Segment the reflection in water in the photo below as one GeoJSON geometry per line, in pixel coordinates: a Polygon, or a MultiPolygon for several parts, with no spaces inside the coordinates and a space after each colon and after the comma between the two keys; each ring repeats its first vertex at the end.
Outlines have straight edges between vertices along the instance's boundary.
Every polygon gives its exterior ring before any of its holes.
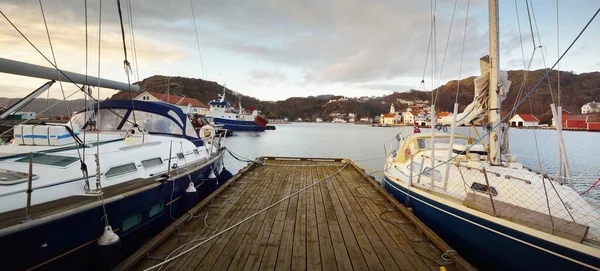
{"type": "MultiPolygon", "coordinates": [[[[368,173],[382,171],[385,159],[385,149],[389,152],[397,146],[395,136],[399,133],[406,135],[413,133],[412,127],[399,127],[389,128],[352,124],[312,123],[279,124],[276,131],[254,132],[236,132],[233,136],[226,139],[225,145],[234,152],[251,159],[261,156],[326,157],[339,157],[352,159],[368,173]]],[[[510,129],[510,153],[517,155],[517,160],[526,166],[534,169],[538,168],[538,155],[541,168],[545,173],[554,174],[557,170],[557,164],[558,148],[556,131],[549,130],[510,129]]],[[[585,190],[596,180],[600,177],[600,166],[597,162],[600,151],[600,133],[572,131],[564,131],[564,138],[573,177],[586,179],[575,183],[576,190],[581,191],[585,190]]],[[[230,171],[235,172],[244,167],[245,163],[237,161],[227,154],[225,163],[230,171]]],[[[587,195],[599,202],[600,198],[600,188],[595,188],[587,195]]],[[[468,135],[475,136],[471,129],[460,127],[458,132],[468,135]]],[[[424,133],[430,129],[422,129],[424,133]]],[[[481,136],[483,131],[479,129],[481,136]]]]}

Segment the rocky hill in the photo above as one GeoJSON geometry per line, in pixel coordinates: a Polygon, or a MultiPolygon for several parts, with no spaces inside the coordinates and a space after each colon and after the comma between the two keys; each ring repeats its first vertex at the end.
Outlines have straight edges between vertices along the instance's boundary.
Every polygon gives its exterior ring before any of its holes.
{"type": "MultiPolygon", "coordinates": [[[[345,114],[354,113],[361,117],[373,117],[388,111],[390,104],[394,103],[397,111],[404,110],[406,105],[399,103],[397,99],[412,100],[431,100],[431,92],[413,90],[405,92],[399,92],[379,97],[364,97],[346,100],[342,96],[326,95],[303,97],[294,97],[279,101],[261,101],[255,98],[238,93],[215,82],[198,79],[179,77],[169,77],[157,75],[145,79],[139,83],[143,89],[163,93],[169,90],[171,94],[196,98],[205,104],[216,98],[226,88],[226,100],[235,105],[241,100],[243,106],[247,108],[253,107],[258,108],[270,118],[309,118],[313,119],[320,117],[326,120],[331,119],[330,114],[335,113],[345,114]],[[329,102],[329,100],[340,100],[335,102],[329,102]]],[[[591,101],[600,101],[600,72],[594,72],[578,74],[561,71],[561,103],[565,109],[574,114],[578,114],[582,105],[591,101]]],[[[556,97],[557,86],[556,82],[557,72],[553,71],[550,75],[550,81],[544,80],[524,103],[518,108],[517,113],[533,113],[543,122],[549,122],[551,115],[549,106],[556,97]]],[[[459,85],[458,101],[460,111],[473,100],[473,82],[474,76],[459,81],[453,80],[439,87],[437,91],[437,111],[451,111],[456,97],[456,92],[459,85]]],[[[512,83],[508,97],[503,103],[503,115],[510,111],[518,97],[520,87],[523,83],[525,93],[545,74],[544,70],[529,71],[527,80],[524,80],[524,71],[508,71],[509,79],[512,83]]],[[[47,104],[51,105],[59,101],[52,99],[48,102],[44,99],[37,99],[21,111],[31,111],[38,112],[46,108],[47,104]]],[[[65,107],[61,105],[47,111],[46,116],[66,115],[65,107]]],[[[83,108],[83,100],[68,101],[71,112],[83,108]]],[[[19,99],[0,98],[0,107],[7,107],[19,99]]],[[[131,94],[124,92],[119,92],[109,99],[129,99],[131,94]]]]}
{"type": "MultiPolygon", "coordinates": [[[[329,103],[331,99],[338,99],[342,96],[325,95],[305,97],[294,97],[282,101],[270,102],[261,101],[253,97],[242,95],[230,89],[226,89],[227,93],[226,97],[230,103],[237,104],[239,98],[246,109],[251,106],[260,109],[270,118],[315,118],[320,117],[328,120],[331,113],[339,113],[343,114],[354,113],[361,117],[373,117],[387,111],[392,102],[398,110],[404,110],[406,105],[399,103],[397,99],[412,100],[431,100],[431,92],[413,90],[405,92],[399,92],[379,97],[345,100],[329,103]]],[[[571,72],[561,71],[561,103],[565,109],[575,114],[580,112],[581,106],[590,101],[600,101],[600,72],[595,72],[576,74],[571,72]]],[[[169,87],[171,93],[195,98],[205,103],[217,98],[224,87],[214,82],[197,79],[178,77],[153,76],[143,80],[140,84],[143,89],[165,93],[169,87]]],[[[553,71],[549,76],[550,80],[544,80],[524,103],[518,108],[517,113],[533,113],[543,121],[548,122],[551,118],[550,108],[553,98],[557,100],[556,94],[557,86],[556,82],[557,72],[553,71]]],[[[457,88],[460,83],[458,98],[460,111],[472,101],[474,91],[473,76],[459,81],[454,80],[440,86],[436,92],[438,110],[451,111],[456,97],[457,88]]],[[[512,83],[508,97],[503,103],[503,115],[512,109],[519,95],[519,90],[523,84],[523,89],[522,95],[533,87],[544,74],[545,70],[530,71],[525,79],[525,71],[508,71],[509,79],[512,83]]],[[[118,98],[121,93],[112,98],[118,98]]]]}

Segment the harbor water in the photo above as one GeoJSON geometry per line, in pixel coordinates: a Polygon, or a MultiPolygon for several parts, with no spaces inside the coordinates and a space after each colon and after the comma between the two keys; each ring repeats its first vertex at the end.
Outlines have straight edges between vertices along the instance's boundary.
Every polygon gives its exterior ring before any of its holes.
{"type": "MultiPolygon", "coordinates": [[[[367,125],[328,123],[294,123],[276,125],[277,131],[255,132],[238,132],[233,136],[226,139],[225,145],[233,152],[245,158],[254,159],[260,156],[314,157],[336,157],[350,158],[362,167],[366,172],[375,176],[380,176],[384,165],[386,148],[390,153],[390,146],[396,147],[397,143],[395,138],[398,133],[405,135],[413,133],[413,128],[405,126],[399,127],[371,127],[367,125]]],[[[537,169],[539,164],[543,172],[551,175],[557,173],[557,162],[558,150],[556,130],[511,129],[509,135],[510,152],[516,156],[518,161],[530,168],[537,169]]],[[[563,135],[573,177],[576,178],[573,185],[577,191],[582,192],[591,186],[600,176],[600,166],[598,158],[600,151],[600,133],[577,131],[565,131],[563,135]]],[[[247,164],[234,159],[231,155],[227,155],[225,163],[231,172],[236,172],[247,164]]],[[[586,194],[587,198],[600,204],[600,187],[596,187],[586,194]]],[[[470,129],[466,127],[458,127],[459,133],[468,134],[470,129]]],[[[421,129],[424,133],[430,129],[421,129]]],[[[485,131],[479,130],[480,135],[485,131]]]]}

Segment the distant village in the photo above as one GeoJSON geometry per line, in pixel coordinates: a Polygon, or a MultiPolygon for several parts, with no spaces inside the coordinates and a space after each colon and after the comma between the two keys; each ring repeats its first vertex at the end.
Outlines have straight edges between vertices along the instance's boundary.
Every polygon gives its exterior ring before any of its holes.
{"type": "MultiPolygon", "coordinates": [[[[412,100],[398,99],[394,102],[407,108],[401,111],[397,111],[393,103],[390,104],[389,111],[378,116],[359,116],[355,113],[330,113],[328,117],[332,123],[359,123],[370,124],[385,127],[408,125],[417,125],[423,127],[430,127],[432,119],[432,109],[428,100],[412,100]]],[[[580,114],[570,112],[563,109],[561,123],[564,130],[577,130],[600,131],[600,102],[593,101],[582,105],[580,114]]],[[[132,98],[136,100],[164,102],[180,107],[186,114],[205,114],[208,110],[208,106],[196,99],[189,97],[173,95],[148,91],[145,91],[132,98]]],[[[548,124],[540,124],[540,120],[534,114],[516,114],[509,119],[508,123],[511,127],[538,128],[548,127],[548,124]]],[[[305,122],[325,122],[321,116],[316,118],[299,118],[295,120],[283,119],[269,119],[270,123],[305,122]]],[[[9,117],[15,119],[47,119],[38,117],[35,112],[17,112],[9,117]]],[[[341,97],[336,99],[331,99],[326,103],[331,103],[355,100],[360,101],[366,101],[375,97],[364,97],[356,98],[341,97]]],[[[437,121],[452,114],[451,112],[441,111],[436,114],[437,121]]],[[[54,119],[68,120],[69,116],[59,116],[54,119]]],[[[556,127],[556,121],[553,117],[551,127],[556,127]]],[[[129,96],[120,98],[130,99],[129,96]]]]}
{"type": "MultiPolygon", "coordinates": [[[[354,113],[333,113],[329,114],[332,123],[367,123],[385,127],[409,125],[417,125],[423,127],[427,127],[431,126],[432,116],[432,110],[428,100],[413,100],[397,99],[396,102],[407,107],[402,111],[397,111],[393,103],[390,105],[389,112],[372,117],[366,116],[358,116],[354,113]]],[[[600,131],[600,102],[591,101],[585,104],[581,108],[581,114],[572,113],[563,109],[561,125],[563,129],[570,130],[579,130],[600,131]]],[[[508,123],[511,127],[534,128],[539,128],[550,127],[546,124],[540,124],[540,120],[534,114],[516,114],[509,119],[508,123]]],[[[330,99],[327,103],[352,100],[368,100],[370,97],[352,98],[342,97],[337,99],[330,99]]],[[[324,122],[323,118],[319,118],[314,119],[308,118],[298,118],[293,121],[300,122],[324,122]]],[[[436,114],[436,119],[438,122],[443,118],[453,114],[450,112],[443,111],[436,114]]],[[[552,122],[552,127],[556,127],[556,121],[553,117],[552,122]]],[[[287,122],[291,120],[286,118],[279,122],[287,122]]]]}

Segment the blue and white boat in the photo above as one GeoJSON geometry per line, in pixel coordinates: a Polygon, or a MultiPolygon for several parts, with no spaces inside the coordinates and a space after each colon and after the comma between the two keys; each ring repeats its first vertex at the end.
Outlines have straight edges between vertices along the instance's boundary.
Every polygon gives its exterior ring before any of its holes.
{"type": "Polygon", "coordinates": [[[247,113],[240,103],[238,108],[236,109],[231,106],[229,102],[225,101],[225,88],[222,95],[220,95],[219,100],[213,100],[209,102],[209,112],[204,116],[216,125],[222,125],[224,129],[235,131],[263,131],[267,129],[268,120],[260,115],[260,110],[253,110],[251,113],[247,113]]]}
{"type": "MultiPolygon", "coordinates": [[[[223,149],[220,137],[215,137],[215,131],[204,126],[200,138],[181,109],[165,103],[130,100],[108,100],[75,114],[67,124],[53,124],[19,125],[14,128],[14,138],[10,144],[0,146],[0,257],[3,270],[47,269],[54,270],[75,270],[108,269],[141,246],[146,239],[160,231],[226,182],[232,176],[223,166],[223,149]]],[[[3,62],[0,71],[14,67],[3,62]]],[[[140,87],[128,86],[123,89],[135,89],[140,87]]],[[[99,80],[90,76],[90,82],[99,80]]],[[[55,70],[48,75],[57,75],[55,70]]],[[[77,76],[68,76],[76,80],[77,76]]]]}
{"type": "MultiPolygon", "coordinates": [[[[564,145],[560,141],[562,161],[567,172],[567,178],[555,177],[528,169],[518,162],[514,155],[509,154],[507,125],[501,123],[500,110],[501,101],[510,87],[506,72],[498,70],[498,0],[490,0],[490,58],[484,57],[481,62],[482,75],[474,80],[475,88],[474,101],[459,115],[456,103],[454,114],[441,120],[442,124],[452,124],[451,133],[431,132],[413,134],[405,137],[397,136],[398,146],[387,156],[382,183],[386,190],[412,209],[415,215],[433,230],[475,267],[482,270],[600,270],[600,208],[583,197],[573,189],[564,145]],[[474,138],[454,132],[457,126],[482,120],[486,115],[489,122],[488,133],[479,138],[474,138]]],[[[560,138],[560,123],[557,129],[560,138]]]]}

